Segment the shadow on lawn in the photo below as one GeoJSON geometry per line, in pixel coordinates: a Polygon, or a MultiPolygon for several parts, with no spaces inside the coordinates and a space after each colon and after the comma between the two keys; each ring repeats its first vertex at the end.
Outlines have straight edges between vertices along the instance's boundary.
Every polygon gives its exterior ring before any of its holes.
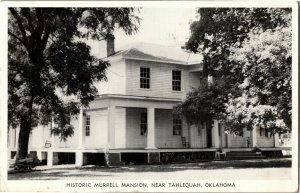
{"type": "Polygon", "coordinates": [[[66,179],[74,177],[81,177],[83,178],[92,176],[95,177],[107,177],[112,176],[116,172],[120,173],[141,172],[169,172],[189,170],[203,170],[226,169],[235,169],[258,168],[274,168],[291,167],[291,159],[264,159],[260,160],[242,160],[220,161],[203,162],[193,163],[189,163],[158,165],[141,165],[121,166],[115,167],[93,166],[86,166],[78,168],[55,168],[47,170],[37,170],[30,172],[8,174],[8,180],[28,179],[37,178],[40,176],[42,180],[53,180],[59,177],[66,178],[66,179]],[[106,172],[105,174],[98,172],[106,172]],[[107,175],[107,173],[111,173],[111,175],[107,175]]]}
{"type": "Polygon", "coordinates": [[[193,170],[201,170],[206,169],[204,170],[223,169],[235,169],[258,168],[274,168],[287,167],[291,167],[291,159],[276,159],[274,160],[242,160],[220,161],[215,161],[195,163],[168,164],[154,165],[138,165],[110,167],[100,166],[90,166],[78,168],[71,168],[71,169],[87,171],[91,171],[116,172],[170,172],[174,171],[193,170]]]}

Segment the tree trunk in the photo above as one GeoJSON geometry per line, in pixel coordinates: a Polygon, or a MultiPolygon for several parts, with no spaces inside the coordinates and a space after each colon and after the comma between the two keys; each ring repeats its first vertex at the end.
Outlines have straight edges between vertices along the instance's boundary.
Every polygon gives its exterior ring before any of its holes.
{"type": "Polygon", "coordinates": [[[31,98],[28,104],[28,111],[22,115],[21,114],[20,124],[20,128],[19,135],[17,152],[16,159],[17,160],[23,159],[28,157],[28,148],[29,138],[31,130],[32,114],[33,99],[34,99],[33,95],[31,95],[31,98]]]}
{"type": "Polygon", "coordinates": [[[30,118],[29,120],[28,117],[28,116],[24,115],[21,117],[20,128],[18,143],[18,147],[17,151],[16,160],[18,160],[23,159],[28,157],[28,147],[29,139],[31,128],[30,118]]]}

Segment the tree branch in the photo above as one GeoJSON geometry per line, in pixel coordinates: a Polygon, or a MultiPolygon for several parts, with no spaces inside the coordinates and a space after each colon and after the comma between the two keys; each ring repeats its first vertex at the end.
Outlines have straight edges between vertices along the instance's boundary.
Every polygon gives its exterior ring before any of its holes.
{"type": "Polygon", "coordinates": [[[13,8],[9,8],[10,11],[14,17],[17,21],[18,26],[21,32],[23,39],[23,43],[25,46],[26,47],[28,46],[28,42],[25,29],[22,23],[21,19],[18,14],[16,10],[13,8]]]}
{"type": "Polygon", "coordinates": [[[42,50],[44,50],[47,44],[49,36],[50,36],[51,31],[51,27],[48,25],[47,27],[46,25],[45,31],[43,35],[41,40],[42,42],[41,41],[42,45],[40,46],[42,46],[42,50]]]}
{"type": "Polygon", "coordinates": [[[24,43],[24,41],[16,35],[9,31],[8,30],[8,34],[13,37],[20,41],[22,44],[26,46],[24,43]]]}
{"type": "Polygon", "coordinates": [[[30,13],[29,8],[22,8],[22,11],[28,22],[31,33],[33,33],[34,29],[31,16],[30,13]]]}

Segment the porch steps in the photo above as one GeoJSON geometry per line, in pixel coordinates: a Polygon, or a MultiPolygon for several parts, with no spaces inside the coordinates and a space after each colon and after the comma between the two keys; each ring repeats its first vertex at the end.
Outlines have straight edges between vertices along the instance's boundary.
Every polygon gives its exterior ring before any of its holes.
{"type": "Polygon", "coordinates": [[[226,159],[229,160],[236,160],[253,159],[263,159],[267,157],[263,155],[262,155],[260,151],[259,153],[248,151],[231,151],[226,153],[226,159]]]}

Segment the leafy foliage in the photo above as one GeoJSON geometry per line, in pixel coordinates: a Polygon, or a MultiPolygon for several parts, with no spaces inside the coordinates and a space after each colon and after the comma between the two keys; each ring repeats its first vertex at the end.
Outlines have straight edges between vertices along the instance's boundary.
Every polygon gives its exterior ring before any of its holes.
{"type": "Polygon", "coordinates": [[[175,107],[174,112],[185,116],[187,122],[191,124],[200,125],[209,120],[216,119],[221,119],[222,115],[221,113],[225,107],[225,103],[227,102],[227,98],[223,96],[223,91],[225,86],[226,86],[224,82],[220,81],[215,81],[215,83],[211,85],[205,83],[201,84],[199,88],[194,88],[187,94],[186,98],[182,103],[175,107]]]}
{"type": "MultiPolygon", "coordinates": [[[[53,116],[56,123],[59,127],[54,130],[52,134],[61,135],[62,139],[72,134],[72,128],[69,124],[70,117],[76,116],[82,106],[87,106],[97,93],[97,88],[92,84],[97,81],[102,81],[106,80],[106,69],[110,64],[106,61],[101,60],[90,55],[90,48],[83,40],[83,38],[90,38],[98,40],[104,40],[113,35],[114,29],[119,28],[123,30],[126,34],[130,35],[138,31],[139,18],[133,15],[135,8],[9,8],[8,35],[9,33],[8,46],[8,75],[9,99],[8,103],[9,115],[9,127],[21,126],[20,134],[19,147],[27,146],[29,135],[31,128],[39,124],[47,125],[53,116]]],[[[23,151],[22,157],[27,156],[26,147],[23,151]]]]}
{"type": "Polygon", "coordinates": [[[201,99],[202,103],[195,103],[191,105],[180,105],[181,111],[186,118],[193,123],[201,119],[198,115],[192,116],[195,113],[207,114],[214,118],[218,118],[222,120],[228,130],[238,133],[243,128],[252,129],[255,124],[274,132],[291,128],[291,45],[292,41],[291,36],[291,9],[275,8],[201,8],[197,11],[201,18],[190,25],[191,35],[186,44],[186,48],[194,52],[199,52],[204,55],[203,64],[203,68],[204,76],[212,75],[223,81],[216,82],[215,84],[223,83],[222,91],[213,96],[205,93],[211,91],[200,88],[194,90],[187,96],[187,101],[196,101],[201,99]],[[221,98],[225,100],[225,105],[218,104],[217,98],[221,98]],[[208,102],[210,100],[215,102],[219,105],[216,107],[208,102]],[[209,103],[214,110],[206,107],[209,103]],[[205,101],[202,96],[206,96],[205,101]],[[193,111],[190,109],[198,109],[193,111]]]}

